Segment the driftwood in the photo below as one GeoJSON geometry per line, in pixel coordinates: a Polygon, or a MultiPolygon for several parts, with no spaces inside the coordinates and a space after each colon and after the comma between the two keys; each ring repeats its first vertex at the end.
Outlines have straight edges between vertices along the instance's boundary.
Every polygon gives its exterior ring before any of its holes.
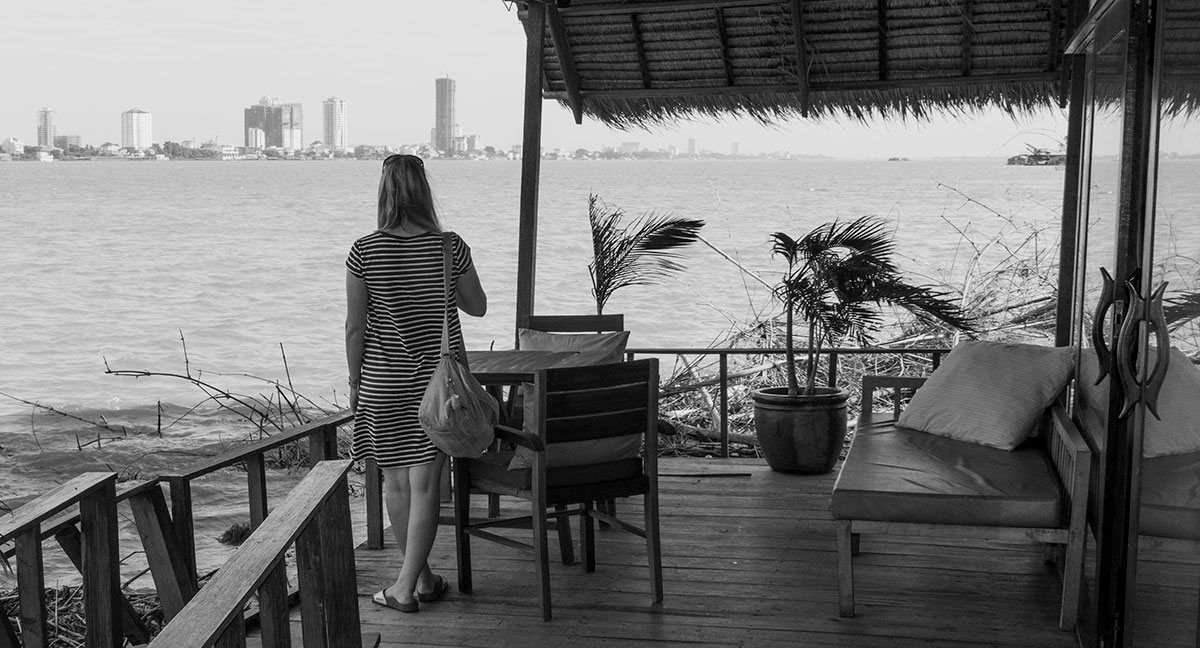
{"type": "MultiPolygon", "coordinates": [[[[716,430],[698,427],[678,422],[673,422],[672,425],[678,434],[692,437],[707,442],[716,442],[720,441],[720,432],[716,430]]],[[[728,437],[731,443],[737,443],[750,446],[759,446],[758,440],[755,436],[733,433],[729,433],[728,437]]]]}

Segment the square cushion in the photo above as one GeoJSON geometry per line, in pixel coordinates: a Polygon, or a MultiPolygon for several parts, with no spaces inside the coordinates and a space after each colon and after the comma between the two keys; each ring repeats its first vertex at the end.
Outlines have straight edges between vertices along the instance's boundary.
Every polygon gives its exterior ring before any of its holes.
{"type": "Polygon", "coordinates": [[[1035,439],[1010,452],[899,427],[888,417],[860,424],[834,487],[831,506],[834,519],[869,520],[920,523],[1047,528],[1058,528],[1062,522],[1061,491],[1051,466],[1035,439]]]}
{"type": "Polygon", "coordinates": [[[1073,348],[981,341],[964,341],[955,347],[915,394],[897,422],[901,426],[957,440],[1005,450],[1014,450],[1033,432],[1040,417],[1070,380],[1073,368],[1073,348]]]}
{"type": "MultiPolygon", "coordinates": [[[[642,434],[633,434],[588,440],[546,444],[545,455],[548,468],[606,463],[639,456],[642,444],[642,434]]],[[[533,436],[537,434],[537,429],[530,429],[529,422],[536,421],[537,401],[532,384],[525,383],[520,386],[520,395],[523,402],[525,431],[533,436]]],[[[517,447],[509,465],[510,470],[532,469],[535,452],[527,448],[517,447]]]]}
{"type": "MultiPolygon", "coordinates": [[[[1147,411],[1143,441],[1143,456],[1149,458],[1180,454],[1200,453],[1200,372],[1182,350],[1172,348],[1169,353],[1167,374],[1157,401],[1158,419],[1147,411]]],[[[1110,377],[1106,376],[1096,385],[1099,374],[1098,358],[1094,349],[1085,349],[1082,353],[1078,370],[1079,396],[1076,409],[1077,417],[1089,438],[1101,449],[1104,444],[1104,435],[1110,377]]]]}
{"type": "Polygon", "coordinates": [[[518,348],[522,350],[553,351],[575,351],[588,354],[592,363],[599,364],[622,362],[630,331],[622,331],[607,333],[551,333],[523,328],[518,330],[518,348]]]}

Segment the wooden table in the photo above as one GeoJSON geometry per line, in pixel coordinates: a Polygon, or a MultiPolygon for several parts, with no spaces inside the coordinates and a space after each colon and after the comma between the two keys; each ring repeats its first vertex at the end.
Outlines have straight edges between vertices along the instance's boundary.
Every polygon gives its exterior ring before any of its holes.
{"type": "Polygon", "coordinates": [[[468,351],[468,359],[472,373],[481,384],[491,386],[516,385],[525,382],[533,382],[536,370],[560,365],[581,354],[571,351],[556,351],[489,350],[485,351],[468,351]]]}

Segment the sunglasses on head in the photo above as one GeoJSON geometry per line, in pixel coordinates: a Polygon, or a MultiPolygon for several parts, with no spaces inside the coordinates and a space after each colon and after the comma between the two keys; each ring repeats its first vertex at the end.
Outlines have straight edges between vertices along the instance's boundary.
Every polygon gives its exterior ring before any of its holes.
{"type": "Polygon", "coordinates": [[[384,159],[383,164],[385,168],[390,164],[404,158],[410,158],[415,161],[417,165],[423,167],[423,161],[419,156],[406,154],[393,154],[384,159]]]}

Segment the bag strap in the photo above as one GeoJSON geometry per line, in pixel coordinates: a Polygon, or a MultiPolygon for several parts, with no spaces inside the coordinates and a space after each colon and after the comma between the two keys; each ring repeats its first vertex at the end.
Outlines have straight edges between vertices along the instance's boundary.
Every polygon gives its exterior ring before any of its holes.
{"type": "Polygon", "coordinates": [[[442,236],[443,242],[443,274],[444,292],[442,305],[443,309],[443,327],[441,343],[440,356],[444,357],[450,355],[449,332],[449,311],[447,305],[450,301],[451,295],[450,281],[451,273],[452,241],[449,232],[443,232],[442,236]]]}

